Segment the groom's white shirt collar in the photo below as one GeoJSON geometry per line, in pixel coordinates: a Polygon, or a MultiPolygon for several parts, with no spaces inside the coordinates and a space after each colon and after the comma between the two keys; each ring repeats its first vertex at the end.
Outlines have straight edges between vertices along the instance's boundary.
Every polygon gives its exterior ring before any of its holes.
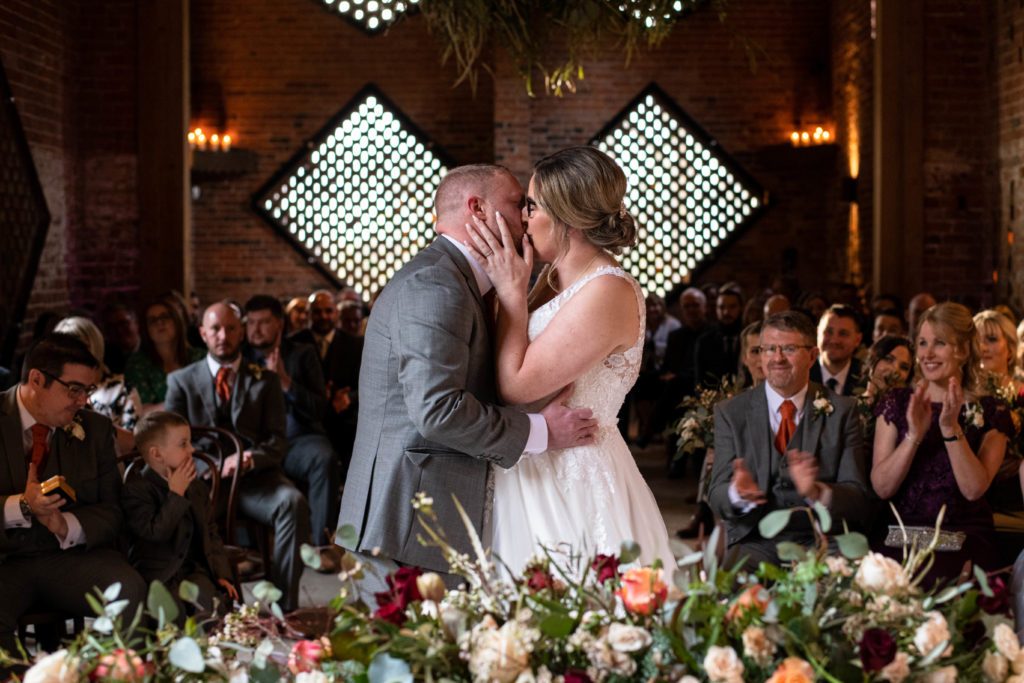
{"type": "Polygon", "coordinates": [[[489,278],[483,268],[476,259],[471,256],[466,246],[457,240],[446,234],[441,236],[447,238],[466,258],[471,268],[480,292],[481,296],[485,295],[493,286],[489,278]]]}

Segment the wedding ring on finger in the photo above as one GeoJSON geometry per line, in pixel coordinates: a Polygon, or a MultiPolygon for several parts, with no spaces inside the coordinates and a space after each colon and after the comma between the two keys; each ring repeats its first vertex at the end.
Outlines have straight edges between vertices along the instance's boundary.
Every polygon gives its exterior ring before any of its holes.
{"type": "Polygon", "coordinates": [[[493,255],[493,251],[488,251],[484,256],[485,259],[491,257],[489,256],[493,255]]]}

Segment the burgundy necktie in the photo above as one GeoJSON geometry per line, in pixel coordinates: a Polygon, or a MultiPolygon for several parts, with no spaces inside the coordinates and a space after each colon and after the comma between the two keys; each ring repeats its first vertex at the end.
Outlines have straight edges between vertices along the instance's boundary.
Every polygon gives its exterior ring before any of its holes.
{"type": "Polygon", "coordinates": [[[49,445],[47,439],[49,432],[48,427],[39,423],[34,423],[31,428],[33,439],[33,444],[30,457],[30,464],[35,464],[36,468],[37,476],[41,476],[46,464],[47,459],[49,452],[49,445]]]}
{"type": "Polygon", "coordinates": [[[780,411],[782,418],[779,429],[775,436],[774,445],[779,452],[784,454],[787,446],[796,429],[795,416],[796,411],[795,404],[789,399],[783,401],[780,407],[780,411]]]}

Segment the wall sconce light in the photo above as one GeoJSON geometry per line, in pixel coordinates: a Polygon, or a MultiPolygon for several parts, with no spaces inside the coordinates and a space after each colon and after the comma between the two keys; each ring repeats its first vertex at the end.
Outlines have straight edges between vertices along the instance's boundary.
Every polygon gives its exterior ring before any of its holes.
{"type": "Polygon", "coordinates": [[[790,141],[794,147],[809,146],[825,144],[829,144],[833,138],[832,133],[819,125],[812,130],[794,130],[790,135],[790,141]]]}
{"type": "Polygon", "coordinates": [[[232,142],[232,138],[229,134],[220,135],[214,132],[208,137],[202,128],[198,127],[188,133],[187,138],[191,149],[228,152],[231,148],[232,142]]]}
{"type": "Polygon", "coordinates": [[[841,186],[840,191],[842,200],[849,203],[857,203],[858,199],[858,193],[857,195],[858,185],[857,178],[853,177],[843,177],[841,180],[841,186]]]}

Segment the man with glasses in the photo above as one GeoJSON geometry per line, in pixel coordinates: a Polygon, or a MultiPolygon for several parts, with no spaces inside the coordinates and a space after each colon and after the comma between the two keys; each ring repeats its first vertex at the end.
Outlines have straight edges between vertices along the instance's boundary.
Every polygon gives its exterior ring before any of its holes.
{"type": "Polygon", "coordinates": [[[747,569],[755,569],[760,561],[779,564],[776,544],[784,540],[810,546],[814,539],[808,516],[803,511],[793,514],[788,525],[775,539],[765,539],[759,534],[758,523],[767,513],[780,509],[806,507],[820,501],[831,512],[834,529],[842,529],[843,519],[853,528],[863,527],[869,510],[866,465],[861,422],[855,399],[838,395],[808,378],[818,355],[814,325],[806,315],[795,311],[785,311],[766,318],[760,335],[761,360],[766,382],[715,406],[715,455],[710,492],[710,506],[726,524],[729,550],[726,567],[747,558],[747,569]]]}
{"type": "Polygon", "coordinates": [[[72,335],[51,333],[30,350],[24,361],[22,382],[0,395],[0,500],[3,522],[0,538],[0,647],[12,651],[18,617],[32,610],[55,610],[83,616],[93,614],[84,596],[96,587],[103,588],[120,581],[120,598],[130,600],[125,615],[129,621],[145,596],[145,583],[113,547],[122,522],[119,500],[121,482],[114,449],[114,431],[109,419],[86,409],[98,363],[86,346],[72,335]],[[62,475],[75,497],[66,500],[56,493],[44,496],[40,482],[62,475]]]}

